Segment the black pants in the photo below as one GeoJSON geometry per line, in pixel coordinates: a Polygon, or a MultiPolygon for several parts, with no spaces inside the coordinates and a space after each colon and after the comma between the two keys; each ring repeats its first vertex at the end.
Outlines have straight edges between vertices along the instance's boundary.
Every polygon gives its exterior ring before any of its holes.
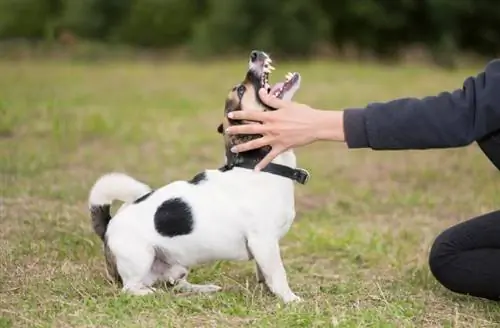
{"type": "Polygon", "coordinates": [[[500,211],[495,211],[455,225],[441,233],[436,239],[430,252],[429,263],[431,272],[440,283],[451,291],[462,294],[466,294],[491,300],[500,300],[500,211]]]}

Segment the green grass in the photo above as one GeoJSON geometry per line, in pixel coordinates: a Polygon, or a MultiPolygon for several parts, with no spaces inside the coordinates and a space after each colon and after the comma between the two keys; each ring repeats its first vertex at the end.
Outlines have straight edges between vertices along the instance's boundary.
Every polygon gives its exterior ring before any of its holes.
{"type": "MultiPolygon", "coordinates": [[[[434,237],[446,227],[468,218],[497,208],[500,203],[500,176],[475,145],[460,149],[396,152],[348,151],[343,144],[319,143],[297,150],[300,164],[313,174],[309,185],[297,187],[298,217],[291,230],[282,242],[282,251],[292,289],[306,301],[296,306],[285,306],[255,283],[252,263],[219,262],[198,267],[191,272],[193,282],[211,281],[224,287],[223,291],[215,295],[179,296],[168,290],[153,296],[138,298],[124,296],[105,280],[100,241],[91,231],[86,205],[87,192],[97,177],[110,170],[125,171],[155,187],[177,179],[188,179],[204,168],[221,166],[223,142],[215,130],[222,116],[224,99],[228,89],[242,78],[246,63],[242,60],[228,63],[136,62],[93,63],[47,60],[0,62],[0,169],[1,173],[0,266],[0,327],[394,327],[497,327],[500,320],[500,311],[495,303],[452,294],[436,283],[427,266],[428,249],[434,237]]],[[[470,67],[451,73],[424,66],[401,66],[397,67],[316,62],[280,65],[277,57],[278,76],[292,69],[302,72],[304,84],[295,99],[319,107],[338,109],[401,96],[421,96],[459,87],[466,76],[473,74],[478,67],[470,67]]]]}

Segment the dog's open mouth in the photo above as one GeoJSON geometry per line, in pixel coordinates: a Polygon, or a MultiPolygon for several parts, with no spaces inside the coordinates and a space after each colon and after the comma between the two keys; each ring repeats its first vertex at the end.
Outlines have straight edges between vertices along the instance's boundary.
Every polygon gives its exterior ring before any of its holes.
{"type": "Polygon", "coordinates": [[[290,72],[285,75],[285,80],[277,83],[273,85],[270,85],[269,79],[272,72],[276,68],[271,65],[272,64],[272,60],[269,55],[262,51],[253,50],[250,55],[249,63],[249,67],[252,72],[259,78],[260,87],[266,89],[268,93],[278,98],[283,99],[287,92],[291,90],[300,80],[300,75],[297,73],[290,73],[290,72]]]}
{"type": "Polygon", "coordinates": [[[288,72],[285,76],[285,80],[281,82],[276,83],[271,86],[269,82],[269,78],[272,72],[275,68],[271,65],[272,61],[270,58],[266,58],[263,63],[261,82],[261,87],[265,88],[269,94],[271,94],[276,97],[281,99],[284,95],[287,92],[298,82],[299,78],[299,73],[294,73],[288,72]]]}
{"type": "Polygon", "coordinates": [[[286,92],[287,92],[297,83],[299,78],[299,74],[297,73],[290,73],[290,72],[286,74],[285,79],[283,82],[279,82],[273,85],[271,88],[267,89],[269,93],[273,95],[278,98],[282,98],[286,92]]]}

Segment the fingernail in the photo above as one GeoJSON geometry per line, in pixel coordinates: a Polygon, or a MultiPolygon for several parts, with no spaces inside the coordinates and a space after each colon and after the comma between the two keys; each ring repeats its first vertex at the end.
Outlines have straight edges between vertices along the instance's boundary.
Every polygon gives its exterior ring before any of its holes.
{"type": "Polygon", "coordinates": [[[229,113],[228,114],[227,116],[230,118],[233,118],[234,114],[231,112],[229,113]]]}
{"type": "Polygon", "coordinates": [[[236,152],[236,147],[232,147],[230,150],[231,152],[236,153],[237,151],[236,152]]]}

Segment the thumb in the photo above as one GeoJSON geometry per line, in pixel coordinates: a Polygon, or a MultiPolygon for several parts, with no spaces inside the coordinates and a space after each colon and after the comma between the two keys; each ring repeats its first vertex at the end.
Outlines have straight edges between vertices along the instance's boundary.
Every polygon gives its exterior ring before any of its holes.
{"type": "Polygon", "coordinates": [[[287,102],[272,95],[273,94],[268,94],[265,88],[261,88],[259,91],[259,97],[263,103],[273,108],[277,109],[285,107],[287,104],[287,102]]]}

